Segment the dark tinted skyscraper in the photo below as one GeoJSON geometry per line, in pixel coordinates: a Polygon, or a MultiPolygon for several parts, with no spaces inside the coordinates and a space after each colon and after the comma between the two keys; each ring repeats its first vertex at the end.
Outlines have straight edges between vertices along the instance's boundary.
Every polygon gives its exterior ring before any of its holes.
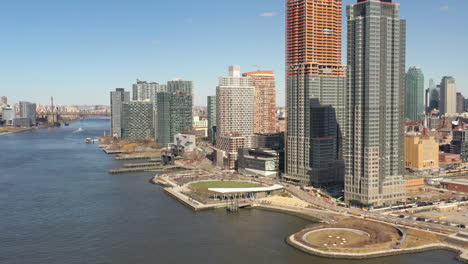
{"type": "Polygon", "coordinates": [[[116,92],[111,92],[110,96],[111,104],[111,128],[113,136],[120,137],[121,137],[122,123],[122,112],[123,104],[129,102],[130,100],[130,93],[125,91],[123,88],[118,88],[114,91],[116,92]]]}
{"type": "Polygon", "coordinates": [[[216,134],[215,136],[216,128],[216,96],[209,96],[207,97],[207,101],[208,129],[208,137],[210,142],[214,144],[215,142],[216,134]]]}
{"type": "Polygon", "coordinates": [[[406,26],[406,21],[400,18],[400,4],[389,1],[369,0],[347,6],[348,32],[347,106],[347,117],[345,137],[346,144],[345,151],[346,170],[345,179],[345,198],[347,202],[356,202],[375,205],[392,204],[398,201],[405,201],[405,184],[402,176],[404,168],[403,158],[404,122],[406,26]]]}
{"type": "Polygon", "coordinates": [[[422,71],[419,67],[410,67],[406,75],[406,98],[405,106],[406,119],[412,121],[418,121],[422,120],[422,116],[424,111],[424,75],[422,71]]]}

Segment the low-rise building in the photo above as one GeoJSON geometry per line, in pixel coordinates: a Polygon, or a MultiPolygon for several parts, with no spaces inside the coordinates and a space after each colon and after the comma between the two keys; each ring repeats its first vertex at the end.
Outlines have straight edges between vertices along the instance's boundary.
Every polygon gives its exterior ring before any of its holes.
{"type": "Polygon", "coordinates": [[[406,184],[406,190],[407,192],[412,191],[417,191],[421,189],[425,186],[425,182],[424,177],[407,177],[405,178],[406,184]]]}
{"type": "Polygon", "coordinates": [[[279,177],[279,169],[280,155],[278,151],[270,149],[254,148],[243,148],[238,150],[238,172],[244,175],[269,177],[274,178],[279,177]]]}
{"type": "Polygon", "coordinates": [[[460,154],[442,153],[439,156],[439,162],[444,163],[453,163],[460,162],[461,160],[460,154]]]}
{"type": "Polygon", "coordinates": [[[439,145],[433,136],[405,136],[405,167],[414,170],[431,170],[439,168],[439,145]]]}
{"type": "Polygon", "coordinates": [[[195,150],[196,146],[196,137],[195,135],[187,134],[176,134],[174,137],[174,144],[175,146],[183,148],[183,151],[186,152],[191,152],[195,150]]]}
{"type": "Polygon", "coordinates": [[[238,150],[246,146],[246,137],[242,136],[234,135],[227,135],[223,136],[218,136],[217,140],[217,144],[215,150],[215,164],[228,170],[234,170],[236,167],[236,163],[238,155],[238,150]]]}
{"type": "Polygon", "coordinates": [[[13,126],[16,127],[30,127],[32,126],[32,122],[31,118],[27,117],[18,117],[13,119],[13,126]]]}
{"type": "Polygon", "coordinates": [[[457,178],[453,179],[445,179],[440,182],[441,188],[451,191],[457,192],[468,193],[468,178],[457,178]]]}
{"type": "Polygon", "coordinates": [[[2,110],[2,118],[4,122],[4,125],[9,126],[13,126],[13,121],[16,117],[16,111],[15,107],[3,107],[2,110]]]}

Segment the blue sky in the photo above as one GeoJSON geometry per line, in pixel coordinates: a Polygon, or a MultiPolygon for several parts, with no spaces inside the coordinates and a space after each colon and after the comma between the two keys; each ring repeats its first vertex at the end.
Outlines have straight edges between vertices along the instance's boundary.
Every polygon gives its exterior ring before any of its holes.
{"type": "MultiPolygon", "coordinates": [[[[206,95],[214,95],[218,77],[226,74],[228,65],[234,64],[241,65],[243,71],[250,71],[258,68],[275,70],[277,77],[278,105],[284,105],[284,0],[169,0],[84,0],[74,1],[52,0],[2,0],[0,8],[0,95],[7,95],[12,103],[22,99],[46,104],[52,94],[59,104],[109,104],[109,92],[117,87],[130,88],[135,79],[163,82],[178,77],[195,81],[195,104],[206,105],[206,95]]],[[[403,17],[408,20],[407,43],[407,67],[414,65],[422,67],[427,79],[433,78],[438,82],[443,75],[452,75],[457,79],[458,89],[468,97],[468,0],[400,0],[403,17]]],[[[355,0],[344,0],[344,4],[357,2],[355,0]]]]}

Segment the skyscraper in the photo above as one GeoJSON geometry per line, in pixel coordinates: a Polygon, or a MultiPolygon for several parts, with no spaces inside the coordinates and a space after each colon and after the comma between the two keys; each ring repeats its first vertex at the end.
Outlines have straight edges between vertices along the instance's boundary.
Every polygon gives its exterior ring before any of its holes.
{"type": "Polygon", "coordinates": [[[424,110],[424,75],[422,71],[419,67],[410,67],[406,75],[406,96],[405,107],[406,119],[413,121],[421,121],[424,110]]]}
{"type": "Polygon", "coordinates": [[[440,110],[441,114],[446,115],[451,115],[456,113],[456,83],[454,78],[450,76],[445,76],[444,78],[443,76],[440,86],[440,110]]]}
{"type": "Polygon", "coordinates": [[[216,141],[215,158],[216,164],[230,170],[235,169],[235,166],[238,154],[238,149],[246,147],[251,147],[254,133],[254,95],[255,89],[252,85],[251,78],[241,76],[239,66],[229,66],[229,76],[219,77],[219,84],[216,90],[216,141]]]}
{"type": "Polygon", "coordinates": [[[193,116],[192,111],[193,99],[191,94],[162,92],[157,94],[157,139],[159,143],[166,145],[174,141],[174,135],[181,133],[186,133],[191,132],[193,116]]]}
{"type": "Polygon", "coordinates": [[[213,144],[215,144],[216,130],[216,96],[209,96],[207,97],[207,101],[208,129],[208,137],[209,141],[213,144]]]}
{"type": "MultiPolygon", "coordinates": [[[[235,133],[239,136],[249,137],[254,134],[253,123],[254,113],[253,115],[254,103],[254,88],[249,77],[240,77],[240,66],[230,66],[229,69],[230,75],[228,76],[219,78],[219,84],[216,90],[217,101],[216,104],[216,112],[217,136],[223,136],[235,133]]],[[[246,147],[250,147],[248,143],[246,147]]]]}
{"type": "Polygon", "coordinates": [[[111,112],[111,127],[112,133],[114,137],[121,137],[122,127],[122,110],[123,104],[129,102],[130,100],[130,94],[129,92],[125,92],[124,88],[116,88],[115,92],[111,92],[110,94],[111,112]]]}
{"type": "Polygon", "coordinates": [[[345,80],[345,66],[341,63],[342,47],[342,0],[287,0],[286,5],[287,11],[286,26],[287,44],[286,51],[287,75],[286,79],[287,117],[286,160],[286,173],[283,177],[287,179],[309,185],[311,168],[310,161],[311,150],[310,137],[310,99],[317,99],[321,105],[330,105],[335,108],[338,124],[344,126],[345,80]]]}
{"type": "Polygon", "coordinates": [[[8,100],[6,96],[2,96],[0,99],[0,105],[7,105],[8,104],[8,100]]]}
{"type": "Polygon", "coordinates": [[[438,85],[430,90],[429,108],[428,112],[433,111],[431,110],[436,109],[440,110],[440,86],[438,85]]]}
{"type": "Polygon", "coordinates": [[[459,92],[457,92],[456,95],[456,112],[459,113],[464,113],[465,111],[465,97],[459,92]]]}
{"type": "Polygon", "coordinates": [[[345,199],[347,203],[354,203],[370,205],[390,205],[400,201],[405,201],[405,184],[402,176],[404,168],[404,120],[406,21],[400,18],[400,3],[394,3],[390,0],[360,0],[355,4],[347,5],[348,33],[348,45],[347,91],[346,98],[347,118],[345,135],[345,160],[346,164],[345,181],[345,199]]]}
{"type": "Polygon", "coordinates": [[[153,116],[154,112],[152,103],[148,100],[146,101],[134,101],[123,103],[122,108],[122,138],[155,138],[155,132],[153,123],[154,119],[153,116]]]}
{"type": "Polygon", "coordinates": [[[276,132],[276,97],[275,76],[273,71],[256,71],[254,72],[244,73],[243,76],[246,77],[250,77],[252,85],[255,87],[254,102],[254,133],[272,133],[276,132]]]}

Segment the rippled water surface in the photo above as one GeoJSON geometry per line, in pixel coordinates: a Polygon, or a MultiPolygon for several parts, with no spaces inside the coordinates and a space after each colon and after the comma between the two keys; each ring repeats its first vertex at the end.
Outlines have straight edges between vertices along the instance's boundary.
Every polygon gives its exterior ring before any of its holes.
{"type": "Polygon", "coordinates": [[[72,124],[68,127],[57,128],[0,136],[0,264],[107,263],[202,263],[206,264],[233,263],[304,263],[337,264],[353,263],[376,264],[387,263],[420,264],[459,263],[452,252],[438,251],[361,261],[323,259],[305,254],[290,247],[283,241],[286,237],[310,223],[300,218],[257,210],[242,210],[237,214],[227,214],[223,209],[195,213],[165,194],[161,187],[147,183],[151,174],[108,175],[107,170],[121,166],[95,145],[83,143],[86,137],[99,137],[109,126],[109,120],[83,120],[72,124]],[[74,133],[80,126],[86,131],[74,133]]]}

